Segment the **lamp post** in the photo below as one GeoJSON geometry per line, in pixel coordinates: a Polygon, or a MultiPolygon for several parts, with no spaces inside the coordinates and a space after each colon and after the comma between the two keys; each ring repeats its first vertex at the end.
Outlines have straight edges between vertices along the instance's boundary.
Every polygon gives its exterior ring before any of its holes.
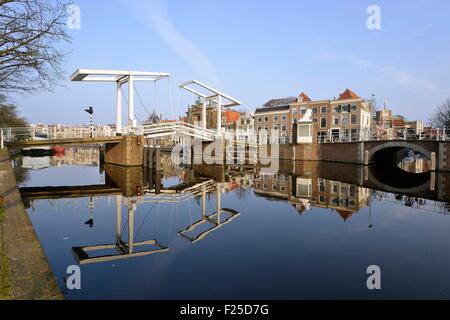
{"type": "Polygon", "coordinates": [[[88,108],[84,110],[86,112],[90,114],[90,137],[93,138],[93,115],[94,111],[93,107],[88,107],[88,108]]]}

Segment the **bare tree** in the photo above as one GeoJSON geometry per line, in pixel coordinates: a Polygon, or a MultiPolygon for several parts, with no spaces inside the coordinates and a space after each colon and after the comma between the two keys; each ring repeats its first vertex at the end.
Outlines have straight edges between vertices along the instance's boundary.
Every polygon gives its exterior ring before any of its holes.
{"type": "Polygon", "coordinates": [[[68,3],[40,0],[0,0],[0,93],[21,92],[31,92],[41,89],[48,90],[63,78],[62,63],[66,54],[58,45],[71,40],[66,30],[67,7],[68,3]]]}
{"type": "Polygon", "coordinates": [[[24,127],[28,125],[26,119],[20,116],[19,116],[16,105],[7,102],[6,97],[0,94],[0,128],[5,127],[24,127]]]}
{"type": "Polygon", "coordinates": [[[431,124],[435,127],[438,128],[450,128],[450,99],[447,99],[446,101],[436,108],[435,112],[430,119],[431,124]]]}

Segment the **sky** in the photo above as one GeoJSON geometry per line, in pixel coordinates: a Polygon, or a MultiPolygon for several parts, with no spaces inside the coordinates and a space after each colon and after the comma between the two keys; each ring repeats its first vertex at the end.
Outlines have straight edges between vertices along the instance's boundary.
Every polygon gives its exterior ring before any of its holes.
{"type": "MultiPolygon", "coordinates": [[[[81,11],[81,29],[68,30],[74,41],[62,47],[69,52],[64,66],[67,80],[50,92],[12,96],[21,113],[32,123],[86,124],[90,118],[82,110],[89,105],[95,107],[95,123],[115,123],[115,85],[111,83],[90,83],[70,82],[69,77],[78,68],[135,70],[169,72],[172,77],[154,84],[140,83],[136,85],[144,106],[136,99],[136,118],[141,121],[146,119],[148,110],[163,114],[165,118],[174,118],[186,111],[187,105],[193,101],[192,95],[178,89],[178,83],[196,78],[244,102],[238,109],[251,111],[273,98],[296,96],[304,90],[313,100],[332,99],[348,87],[364,98],[370,98],[373,93],[381,106],[386,99],[389,108],[411,120],[421,119],[427,121],[435,107],[450,97],[450,0],[369,0],[317,0],[313,1],[253,0],[172,0],[168,1],[148,0],[75,0],[81,11]],[[381,29],[371,30],[366,25],[372,14],[366,12],[371,4],[380,8],[381,29]]],[[[125,107],[122,119],[126,119],[125,107]]]]}

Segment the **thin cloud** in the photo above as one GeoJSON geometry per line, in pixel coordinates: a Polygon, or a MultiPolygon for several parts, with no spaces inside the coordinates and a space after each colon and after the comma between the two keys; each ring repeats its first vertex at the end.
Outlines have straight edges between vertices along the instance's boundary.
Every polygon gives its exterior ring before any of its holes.
{"type": "Polygon", "coordinates": [[[387,66],[383,68],[384,73],[396,84],[406,88],[425,90],[429,92],[434,92],[438,90],[437,86],[432,82],[426,79],[421,78],[416,76],[410,72],[406,71],[400,70],[393,66],[387,66]]]}
{"type": "Polygon", "coordinates": [[[221,82],[212,64],[204,52],[195,44],[179,31],[167,13],[167,7],[162,3],[158,1],[140,1],[141,14],[145,14],[147,18],[150,17],[151,25],[160,35],[166,44],[182,59],[188,63],[201,78],[216,85],[220,85],[221,82]]]}

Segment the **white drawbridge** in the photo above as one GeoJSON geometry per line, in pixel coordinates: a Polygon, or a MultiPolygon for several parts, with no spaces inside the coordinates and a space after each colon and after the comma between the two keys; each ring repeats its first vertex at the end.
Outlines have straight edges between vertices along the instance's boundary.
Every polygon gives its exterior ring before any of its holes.
{"type": "Polygon", "coordinates": [[[207,129],[184,122],[180,121],[178,122],[173,122],[161,123],[149,125],[145,125],[140,127],[141,133],[147,138],[157,138],[177,135],[180,136],[189,136],[195,138],[201,139],[207,141],[213,141],[217,132],[207,129]]]}

